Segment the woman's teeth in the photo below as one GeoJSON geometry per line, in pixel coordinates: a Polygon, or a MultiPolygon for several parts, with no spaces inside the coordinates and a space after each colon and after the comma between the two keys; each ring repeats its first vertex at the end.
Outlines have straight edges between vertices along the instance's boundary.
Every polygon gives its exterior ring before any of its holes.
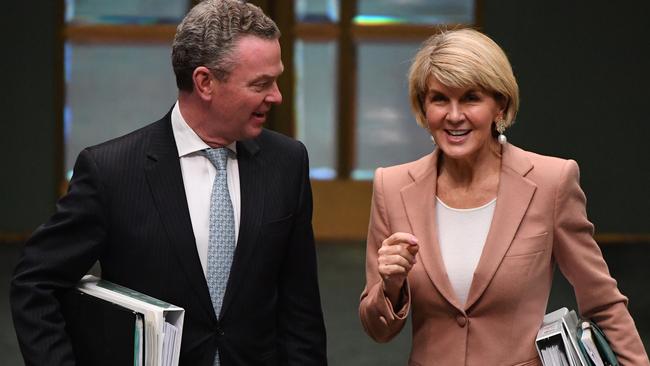
{"type": "Polygon", "coordinates": [[[448,133],[453,136],[462,136],[467,134],[471,131],[469,130],[447,130],[447,134],[448,133]]]}

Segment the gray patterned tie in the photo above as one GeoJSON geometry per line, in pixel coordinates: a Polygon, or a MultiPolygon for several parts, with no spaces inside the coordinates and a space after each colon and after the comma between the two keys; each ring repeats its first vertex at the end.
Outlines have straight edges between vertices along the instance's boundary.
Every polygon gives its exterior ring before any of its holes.
{"type": "MultiPolygon", "coordinates": [[[[212,189],[209,222],[209,234],[207,276],[207,282],[215,314],[218,319],[221,309],[235,249],[235,227],[233,209],[227,183],[227,167],[228,148],[217,148],[204,150],[207,157],[217,170],[212,189]]],[[[220,366],[218,349],[214,361],[215,366],[220,366]]]]}

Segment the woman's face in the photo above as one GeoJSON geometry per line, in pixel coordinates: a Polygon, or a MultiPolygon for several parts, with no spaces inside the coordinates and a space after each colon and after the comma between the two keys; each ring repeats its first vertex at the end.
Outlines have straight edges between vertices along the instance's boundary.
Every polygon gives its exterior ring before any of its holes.
{"type": "Polygon", "coordinates": [[[498,144],[492,136],[491,127],[496,118],[503,114],[503,108],[491,94],[479,88],[461,88],[447,87],[433,78],[430,78],[424,102],[424,108],[429,130],[437,145],[447,158],[472,161],[484,154],[490,153],[498,144]]]}

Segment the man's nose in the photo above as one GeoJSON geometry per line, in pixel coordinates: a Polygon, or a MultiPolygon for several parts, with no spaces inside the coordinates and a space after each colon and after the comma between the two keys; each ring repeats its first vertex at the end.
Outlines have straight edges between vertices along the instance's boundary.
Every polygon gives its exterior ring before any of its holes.
{"type": "Polygon", "coordinates": [[[274,82],[272,88],[270,92],[267,96],[265,100],[268,103],[274,104],[278,104],[282,103],[282,95],[277,84],[277,82],[274,82]]]}

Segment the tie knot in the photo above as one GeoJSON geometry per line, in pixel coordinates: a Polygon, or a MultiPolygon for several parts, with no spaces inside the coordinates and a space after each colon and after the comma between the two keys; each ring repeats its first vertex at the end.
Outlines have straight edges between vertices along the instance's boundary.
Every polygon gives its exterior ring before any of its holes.
{"type": "Polygon", "coordinates": [[[224,148],[209,148],[204,150],[205,155],[214,166],[218,170],[226,170],[228,154],[228,148],[222,147],[224,148]]]}

